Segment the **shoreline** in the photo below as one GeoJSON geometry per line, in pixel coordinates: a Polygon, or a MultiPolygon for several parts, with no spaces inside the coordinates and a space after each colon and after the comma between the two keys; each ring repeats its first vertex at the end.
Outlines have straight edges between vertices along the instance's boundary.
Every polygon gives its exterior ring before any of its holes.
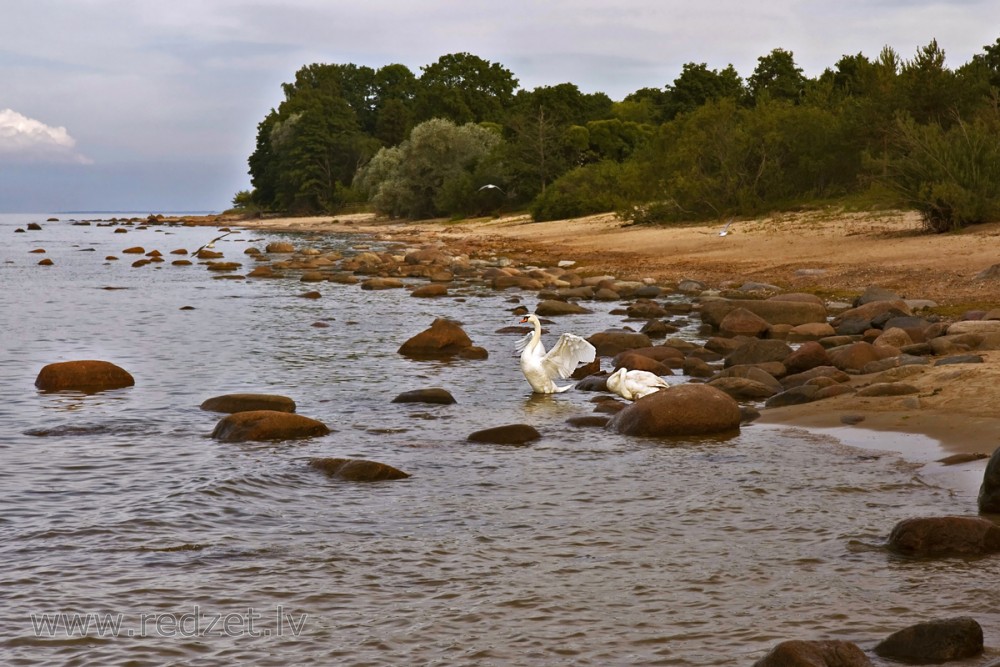
{"type": "MultiPolygon", "coordinates": [[[[734,222],[725,238],[716,224],[694,224],[672,227],[626,227],[612,214],[534,224],[527,215],[456,221],[394,221],[365,214],[262,219],[215,219],[210,225],[302,233],[349,233],[417,246],[439,243],[471,257],[508,257],[521,266],[554,266],[560,261],[572,261],[581,275],[612,275],[621,280],[650,280],[661,285],[685,279],[699,280],[716,289],[731,289],[751,280],[773,284],[791,292],[808,292],[836,300],[850,299],[873,285],[895,290],[905,298],[933,300],[952,319],[970,304],[986,308],[998,297],[997,279],[976,279],[978,274],[1000,260],[991,250],[993,237],[1000,237],[1000,223],[977,226],[956,234],[925,235],[914,213],[889,212],[873,214],[797,214],[734,222]]],[[[752,425],[800,428],[829,435],[852,447],[898,452],[904,459],[925,465],[929,474],[964,480],[959,484],[967,492],[973,478],[977,487],[989,456],[1000,443],[1000,419],[993,408],[1000,399],[1000,352],[980,352],[984,363],[933,367],[908,381],[920,390],[916,397],[860,397],[849,394],[800,405],[765,409],[752,425]],[[956,454],[967,460],[948,467],[935,461],[956,454]]],[[[871,382],[870,376],[857,375],[850,383],[857,387],[871,382]]]]}

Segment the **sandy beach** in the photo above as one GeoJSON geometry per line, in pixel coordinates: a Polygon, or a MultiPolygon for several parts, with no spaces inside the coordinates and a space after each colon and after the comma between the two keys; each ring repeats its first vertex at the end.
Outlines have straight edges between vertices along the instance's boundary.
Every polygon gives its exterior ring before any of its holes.
{"type": "MultiPolygon", "coordinates": [[[[440,243],[474,257],[506,256],[524,265],[550,266],[562,260],[576,262],[574,269],[585,275],[610,275],[623,280],[650,278],[663,285],[691,278],[718,289],[735,288],[748,281],[769,283],[791,292],[811,292],[832,301],[849,301],[871,285],[891,289],[904,298],[933,300],[937,305],[930,311],[953,320],[968,310],[1000,307],[999,278],[978,275],[1000,261],[996,245],[1000,232],[1000,222],[946,234],[925,234],[917,214],[894,211],[859,213],[824,211],[733,221],[726,235],[720,237],[721,223],[663,227],[629,226],[612,214],[534,224],[527,215],[471,220],[405,222],[381,219],[369,214],[221,221],[234,227],[275,229],[302,232],[356,232],[414,245],[440,243]]],[[[990,454],[1000,443],[1000,420],[994,410],[1000,396],[1000,352],[981,352],[985,363],[932,367],[908,381],[921,391],[915,396],[869,398],[845,395],[802,405],[764,410],[758,422],[837,430],[860,429],[886,433],[886,449],[905,449],[906,439],[887,432],[922,434],[939,442],[943,454],[990,454]]],[[[871,383],[873,378],[859,374],[851,382],[858,387],[871,383]]]]}

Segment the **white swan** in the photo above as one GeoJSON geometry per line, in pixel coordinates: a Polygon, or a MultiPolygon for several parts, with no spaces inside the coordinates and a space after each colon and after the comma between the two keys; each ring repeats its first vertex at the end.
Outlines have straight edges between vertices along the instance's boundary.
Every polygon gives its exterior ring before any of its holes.
{"type": "Polygon", "coordinates": [[[661,377],[651,372],[639,370],[631,370],[621,367],[608,377],[606,383],[609,390],[621,396],[627,400],[635,400],[659,390],[670,386],[668,382],[661,377]]]}
{"type": "Polygon", "coordinates": [[[541,339],[541,323],[536,315],[530,314],[520,320],[521,323],[531,323],[535,329],[515,344],[516,349],[521,352],[520,361],[521,369],[530,386],[535,393],[547,394],[564,392],[572,388],[573,384],[562,386],[557,385],[554,380],[558,378],[563,379],[570,377],[579,363],[590,363],[596,358],[596,348],[581,337],[570,333],[563,333],[551,351],[547,353],[541,339]]]}

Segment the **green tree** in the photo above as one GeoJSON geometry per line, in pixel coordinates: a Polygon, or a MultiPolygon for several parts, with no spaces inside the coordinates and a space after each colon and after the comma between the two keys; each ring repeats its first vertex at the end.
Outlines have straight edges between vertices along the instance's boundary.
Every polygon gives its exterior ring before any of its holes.
{"type": "Polygon", "coordinates": [[[680,74],[665,90],[663,107],[665,120],[671,120],[681,113],[691,112],[709,101],[724,98],[740,99],[746,94],[742,80],[731,64],[721,71],[709,70],[706,64],[685,63],[680,74]]]}
{"type": "Polygon", "coordinates": [[[412,127],[414,116],[414,107],[418,83],[414,74],[404,65],[394,64],[383,67],[376,71],[374,79],[375,99],[375,115],[374,136],[385,146],[396,145],[405,139],[412,127]]]}
{"type": "Polygon", "coordinates": [[[359,170],[354,180],[357,188],[368,195],[376,210],[394,217],[421,218],[468,213],[479,205],[475,180],[477,169],[501,140],[497,133],[474,124],[457,125],[446,119],[433,119],[415,126],[408,139],[397,147],[381,149],[367,165],[359,170]]]}
{"type": "Polygon", "coordinates": [[[766,96],[771,99],[783,100],[797,102],[805,92],[807,80],[802,71],[795,63],[792,52],[777,48],[771,51],[768,55],[759,57],[757,66],[747,82],[750,96],[756,103],[766,96]]]}
{"type": "Polygon", "coordinates": [[[433,118],[445,118],[459,124],[487,121],[498,121],[502,119],[504,109],[511,101],[518,82],[511,72],[500,65],[468,53],[457,53],[443,56],[435,63],[422,67],[416,99],[416,118],[423,121],[433,118]]]}
{"type": "Polygon", "coordinates": [[[362,115],[370,112],[372,70],[350,66],[313,64],[299,69],[293,83],[282,84],[285,100],[258,127],[257,146],[249,161],[251,180],[255,188],[254,199],[266,208],[296,212],[333,211],[352,197],[347,190],[357,166],[374,152],[378,143],[359,124],[359,109],[362,115]]]}
{"type": "Polygon", "coordinates": [[[904,109],[919,123],[937,122],[948,125],[959,108],[960,91],[957,84],[958,80],[954,73],[945,66],[945,52],[939,46],[936,40],[932,40],[929,44],[919,49],[915,57],[903,63],[900,73],[900,83],[905,105],[904,109]]]}

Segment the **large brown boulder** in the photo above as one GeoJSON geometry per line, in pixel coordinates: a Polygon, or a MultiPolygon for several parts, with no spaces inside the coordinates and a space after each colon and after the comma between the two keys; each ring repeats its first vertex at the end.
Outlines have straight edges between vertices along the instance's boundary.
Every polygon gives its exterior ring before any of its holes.
{"type": "Polygon", "coordinates": [[[997,448],[991,455],[986,467],[978,495],[978,507],[980,512],[987,513],[1000,513],[1000,448],[997,448]]]}
{"type": "Polygon", "coordinates": [[[667,365],[653,358],[644,355],[626,352],[615,357],[616,363],[613,365],[615,370],[623,367],[629,370],[639,370],[651,372],[657,375],[666,376],[673,375],[673,370],[667,365]]]}
{"type": "Polygon", "coordinates": [[[238,393],[218,396],[207,399],[199,406],[203,410],[224,413],[233,413],[260,410],[269,410],[293,413],[297,407],[294,400],[288,397],[277,395],[246,393],[238,393]]]}
{"type": "Polygon", "coordinates": [[[815,341],[808,341],[802,344],[787,357],[783,361],[788,374],[797,374],[817,367],[832,365],[826,350],[821,344],[815,341]]]}
{"type": "Polygon", "coordinates": [[[907,519],[898,523],[891,532],[888,543],[889,549],[900,554],[923,556],[982,555],[1000,551],[1000,527],[990,521],[979,517],[946,516],[907,519]]]}
{"type": "Polygon", "coordinates": [[[765,319],[745,308],[739,307],[728,312],[719,324],[720,335],[732,337],[740,336],[757,337],[764,337],[772,326],[765,319]]]}
{"type": "Polygon", "coordinates": [[[584,314],[591,313],[591,311],[575,303],[552,299],[544,300],[538,303],[535,309],[535,314],[541,316],[557,316],[571,314],[584,314]]]}
{"type": "Polygon", "coordinates": [[[639,399],[617,413],[609,422],[608,427],[622,434],[638,436],[689,436],[715,434],[738,430],[741,419],[739,404],[722,390],[703,384],[685,384],[664,389],[639,399]]]}
{"type": "Polygon", "coordinates": [[[218,422],[210,437],[226,442],[261,441],[274,441],[307,438],[329,434],[331,430],[320,421],[296,414],[271,410],[258,410],[230,414],[218,422]]]}
{"type": "Polygon", "coordinates": [[[783,341],[772,339],[751,339],[725,356],[724,363],[725,368],[736,365],[757,365],[769,362],[782,362],[793,352],[792,348],[783,341]]]}
{"type": "Polygon", "coordinates": [[[446,405],[457,403],[452,394],[445,389],[434,387],[407,391],[399,394],[391,401],[394,403],[417,403],[440,404],[446,405]]]}
{"type": "Polygon", "coordinates": [[[958,617],[946,619],[938,619],[921,623],[905,628],[894,633],[875,646],[874,651],[878,656],[910,664],[936,664],[973,657],[983,652],[984,644],[983,630],[979,623],[970,617],[958,617]]]}
{"type": "Polygon", "coordinates": [[[431,327],[408,339],[398,350],[399,354],[414,358],[438,358],[454,356],[463,356],[471,358],[483,358],[487,357],[485,349],[473,345],[471,339],[458,324],[450,320],[439,318],[434,320],[431,327]]]}
{"type": "Polygon", "coordinates": [[[634,355],[639,355],[650,358],[672,367],[680,367],[685,357],[684,353],[678,348],[663,345],[630,349],[614,357],[613,364],[617,366],[622,364],[622,360],[626,357],[634,355]]]}
{"type": "Polygon", "coordinates": [[[308,462],[311,466],[331,476],[349,481],[366,482],[393,480],[408,478],[409,474],[391,466],[379,462],[361,459],[331,458],[313,458],[308,462]]]}
{"type": "Polygon", "coordinates": [[[133,386],[135,382],[132,375],[113,363],[99,360],[79,360],[48,364],[42,368],[35,380],[35,386],[43,391],[76,390],[87,392],[94,392],[133,386]]]}
{"type": "Polygon", "coordinates": [[[744,377],[719,377],[707,382],[708,386],[718,388],[739,401],[755,401],[767,399],[781,391],[780,383],[777,387],[744,377]]]}
{"type": "Polygon", "coordinates": [[[467,437],[467,441],[483,443],[507,445],[524,445],[541,438],[541,434],[532,426],[525,424],[511,424],[481,430],[474,432],[467,437]]]}
{"type": "Polygon", "coordinates": [[[614,357],[627,350],[652,347],[652,341],[647,335],[639,333],[621,330],[608,330],[591,335],[587,339],[595,348],[598,356],[605,357],[614,357]]]}
{"type": "Polygon", "coordinates": [[[870,362],[882,359],[890,355],[884,352],[890,348],[877,348],[869,342],[859,341],[827,350],[827,354],[832,365],[841,370],[860,372],[870,362]]]}
{"type": "Polygon", "coordinates": [[[778,644],[766,655],[754,663],[753,667],[872,667],[873,664],[864,652],[855,643],[839,640],[813,641],[789,640],[778,644]]]}
{"type": "Polygon", "coordinates": [[[764,319],[770,324],[787,324],[795,326],[812,322],[826,322],[827,310],[822,304],[805,301],[757,300],[749,299],[719,299],[705,302],[701,307],[701,319],[715,329],[719,329],[723,318],[734,308],[744,308],[764,319]]]}

